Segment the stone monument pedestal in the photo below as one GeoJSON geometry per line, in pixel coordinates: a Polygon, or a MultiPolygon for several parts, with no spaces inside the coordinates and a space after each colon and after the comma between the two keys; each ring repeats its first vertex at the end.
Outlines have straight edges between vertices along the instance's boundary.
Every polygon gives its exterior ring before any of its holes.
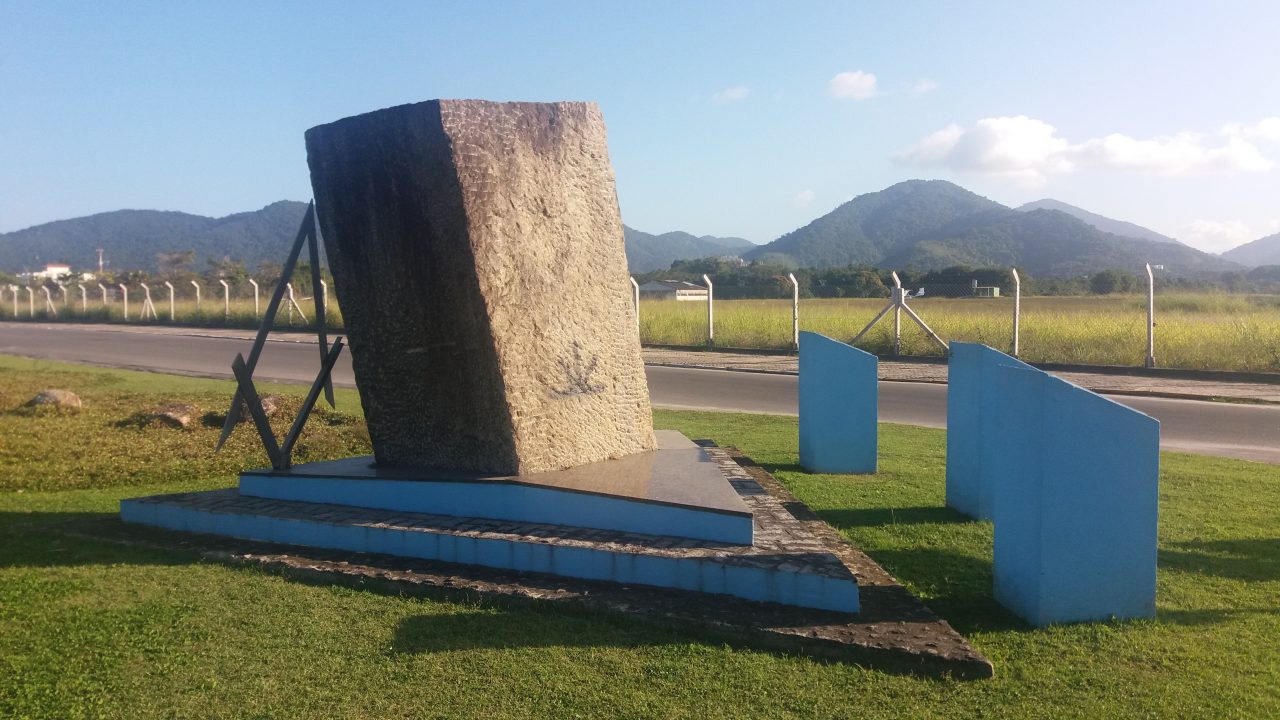
{"type": "Polygon", "coordinates": [[[658,450],[566,470],[523,476],[475,476],[376,468],[367,457],[300,465],[285,471],[255,470],[242,473],[239,488],[128,499],[121,502],[121,518],[127,522],[254,541],[387,555],[718,594],[817,609],[856,613],[859,607],[858,580],[775,499],[748,478],[734,476],[703,449],[672,430],[658,432],[658,450]]]}

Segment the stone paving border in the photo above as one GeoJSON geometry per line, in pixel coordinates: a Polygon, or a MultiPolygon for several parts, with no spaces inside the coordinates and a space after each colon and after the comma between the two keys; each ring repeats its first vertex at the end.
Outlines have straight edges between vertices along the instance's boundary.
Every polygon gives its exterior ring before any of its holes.
{"type": "Polygon", "coordinates": [[[840,570],[857,576],[862,611],[855,615],[645,586],[617,584],[414,559],[268,544],[204,535],[194,535],[120,524],[114,533],[131,541],[193,549],[208,561],[259,566],[299,580],[445,598],[505,602],[550,601],[622,613],[653,622],[698,628],[747,647],[759,647],[869,665],[891,671],[972,679],[992,677],[992,663],[863,552],[853,547],[759,466],[733,448],[720,448],[710,441],[698,441],[739,490],[756,493],[782,524],[767,544],[786,543],[788,534],[844,565],[840,570]]]}

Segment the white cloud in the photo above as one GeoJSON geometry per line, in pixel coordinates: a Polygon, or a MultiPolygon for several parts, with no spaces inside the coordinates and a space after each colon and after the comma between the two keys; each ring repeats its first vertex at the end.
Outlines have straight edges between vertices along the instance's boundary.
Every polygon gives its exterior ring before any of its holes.
{"type": "Polygon", "coordinates": [[[813,201],[815,197],[814,191],[810,189],[806,189],[799,192],[794,195],[790,202],[791,208],[804,208],[810,205],[813,201]]]}
{"type": "Polygon", "coordinates": [[[918,95],[926,94],[934,91],[939,88],[939,83],[931,79],[920,79],[911,85],[909,90],[911,94],[918,95]]]}
{"type": "Polygon", "coordinates": [[[966,130],[953,124],[927,136],[911,148],[898,155],[899,160],[911,164],[929,166],[944,166],[955,170],[978,172],[1006,177],[1024,185],[1041,184],[1049,173],[1071,172],[1073,166],[1067,155],[1069,144],[1057,136],[1054,128],[1046,123],[1026,116],[990,118],[979,120],[972,129],[966,130]]]}
{"type": "MultiPolygon", "coordinates": [[[[1048,176],[1089,168],[1107,169],[1176,176],[1269,171],[1275,166],[1246,135],[1245,126],[1228,126],[1219,140],[1190,132],[1141,140],[1117,133],[1073,143],[1062,137],[1051,124],[1025,116],[983,118],[968,130],[953,124],[922,138],[917,144],[896,155],[899,161],[917,165],[946,167],[961,172],[975,172],[1005,177],[1025,185],[1042,184],[1048,176]]],[[[1262,133],[1272,131],[1269,121],[1248,127],[1247,132],[1262,133]]]]}
{"type": "Polygon", "coordinates": [[[734,86],[720,91],[713,94],[710,99],[713,104],[722,105],[745,100],[750,94],[750,88],[743,86],[734,86]]]}
{"type": "Polygon", "coordinates": [[[1248,141],[1259,140],[1270,142],[1280,142],[1280,116],[1272,116],[1250,125],[1235,123],[1224,126],[1222,133],[1229,137],[1238,137],[1248,141]]]}
{"type": "Polygon", "coordinates": [[[1204,219],[1198,219],[1179,230],[1178,238],[1189,245],[1208,252],[1219,253],[1256,239],[1261,235],[1242,222],[1235,220],[1224,221],[1204,219]]]}
{"type": "Polygon", "coordinates": [[[874,96],[877,91],[877,80],[874,74],[861,71],[849,71],[839,73],[828,82],[828,93],[831,97],[839,99],[850,99],[858,101],[866,100],[874,96]]]}

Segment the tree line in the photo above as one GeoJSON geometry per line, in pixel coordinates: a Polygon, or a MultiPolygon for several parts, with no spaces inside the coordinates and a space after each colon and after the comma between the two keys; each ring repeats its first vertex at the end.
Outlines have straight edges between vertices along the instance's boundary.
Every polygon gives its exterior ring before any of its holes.
{"type": "MultiPolygon", "coordinates": [[[[833,268],[792,270],[782,265],[759,261],[747,263],[725,258],[702,258],[691,260],[676,260],[668,270],[638,274],[634,277],[641,284],[655,280],[682,280],[701,285],[703,273],[712,279],[717,299],[790,297],[792,289],[787,273],[794,273],[802,298],[870,298],[889,297],[892,284],[891,271],[866,265],[855,265],[833,268]]],[[[1033,277],[1024,270],[1018,269],[1022,293],[1026,295],[1099,295],[1140,292],[1146,289],[1146,278],[1124,269],[1105,269],[1092,274],[1069,277],[1033,277]]],[[[1010,268],[957,265],[938,270],[924,271],[901,270],[897,273],[905,289],[933,288],[954,290],[953,294],[970,294],[964,291],[974,285],[999,287],[1002,295],[1011,293],[1015,284],[1010,268]]],[[[1280,266],[1260,266],[1245,272],[1227,272],[1202,275],[1194,278],[1156,275],[1160,288],[1188,291],[1210,291],[1280,293],[1280,266]]]]}

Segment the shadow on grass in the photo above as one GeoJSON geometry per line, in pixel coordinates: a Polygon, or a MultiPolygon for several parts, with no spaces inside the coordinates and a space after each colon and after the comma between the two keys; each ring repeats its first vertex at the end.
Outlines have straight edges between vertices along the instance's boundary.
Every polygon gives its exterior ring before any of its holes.
{"type": "Polygon", "coordinates": [[[1280,538],[1259,539],[1201,541],[1197,540],[1169,543],[1175,549],[1161,549],[1158,554],[1159,566],[1164,569],[1209,574],[1225,578],[1249,581],[1270,581],[1280,579],[1280,538]]]}
{"type": "Polygon", "coordinates": [[[1189,626],[1199,626],[1216,624],[1247,616],[1268,615],[1280,615],[1280,607],[1264,607],[1262,608],[1239,608],[1217,609],[1187,610],[1158,610],[1156,620],[1163,623],[1170,623],[1189,626]]]}
{"type": "Polygon", "coordinates": [[[963,524],[977,522],[951,508],[939,506],[918,506],[897,508],[887,507],[848,509],[825,509],[818,511],[819,516],[830,524],[838,528],[849,528],[875,526],[913,525],[924,524],[963,524]]]}
{"type": "Polygon", "coordinates": [[[116,513],[68,512],[0,512],[0,546],[5,550],[0,555],[0,567],[51,567],[118,564],[175,565],[191,564],[199,558],[193,549],[173,542],[172,536],[159,535],[147,529],[124,524],[116,513]]]}
{"type": "Polygon", "coordinates": [[[925,603],[962,633],[1027,630],[1030,626],[997,603],[992,594],[992,561],[988,558],[979,558],[946,550],[926,548],[912,548],[897,550],[880,550],[870,553],[874,559],[915,593],[923,595],[925,603]]]}

